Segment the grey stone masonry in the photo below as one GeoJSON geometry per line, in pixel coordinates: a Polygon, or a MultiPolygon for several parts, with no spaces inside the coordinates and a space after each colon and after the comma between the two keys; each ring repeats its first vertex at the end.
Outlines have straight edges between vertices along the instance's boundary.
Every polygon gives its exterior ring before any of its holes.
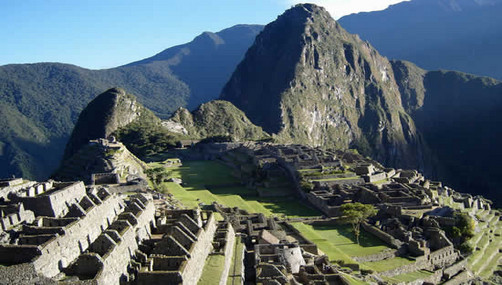
{"type": "Polygon", "coordinates": [[[148,258],[143,263],[137,275],[137,284],[196,284],[200,278],[207,257],[213,250],[213,241],[217,228],[217,224],[214,216],[212,212],[201,212],[198,210],[170,210],[165,212],[168,218],[163,221],[166,223],[157,225],[157,233],[152,235],[152,239],[148,243],[153,244],[153,248],[148,250],[148,258]]]}
{"type": "MultiPolygon", "coordinates": [[[[19,238],[16,244],[4,244],[0,245],[0,263],[5,264],[15,264],[27,262],[31,262],[36,271],[48,277],[53,277],[59,274],[61,269],[66,267],[95,241],[101,233],[115,218],[124,208],[123,199],[115,195],[101,195],[102,199],[95,197],[95,204],[87,207],[84,211],[81,217],[54,218],[48,217],[38,217],[33,225],[23,225],[22,229],[19,233],[19,238]]],[[[85,200],[89,202],[87,198],[82,197],[81,202],[85,200]]]]}
{"type": "MultiPolygon", "coordinates": [[[[150,237],[150,227],[155,215],[155,207],[153,201],[142,195],[140,197],[132,198],[125,210],[117,218],[91,245],[88,252],[81,255],[69,268],[68,272],[79,277],[82,280],[92,280],[97,284],[120,284],[120,281],[128,281],[128,274],[127,270],[133,253],[138,249],[138,242],[150,237]],[[136,212],[132,205],[141,205],[141,210],[136,212]]],[[[77,284],[73,280],[70,284],[77,284]]]]}
{"type": "Polygon", "coordinates": [[[9,195],[9,199],[13,202],[20,202],[24,204],[25,209],[33,211],[36,216],[60,217],[65,215],[69,210],[69,205],[77,203],[87,194],[83,182],[50,182],[37,184],[33,186],[19,190],[16,194],[9,195]]]}
{"type": "Polygon", "coordinates": [[[8,230],[8,229],[21,223],[30,223],[34,221],[35,217],[34,213],[32,211],[24,209],[24,205],[21,203],[15,203],[17,204],[0,205],[0,229],[4,231],[8,230]]]}

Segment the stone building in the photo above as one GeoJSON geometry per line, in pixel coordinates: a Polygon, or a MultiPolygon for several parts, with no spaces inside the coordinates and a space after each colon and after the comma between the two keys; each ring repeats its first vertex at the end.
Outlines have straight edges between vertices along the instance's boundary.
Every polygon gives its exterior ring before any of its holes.
{"type": "Polygon", "coordinates": [[[138,242],[150,237],[151,229],[154,225],[155,208],[151,195],[137,195],[129,197],[112,194],[102,187],[86,189],[82,182],[63,182],[50,181],[42,183],[36,183],[10,193],[0,206],[2,213],[3,228],[9,231],[10,238],[0,243],[0,263],[6,266],[0,268],[0,273],[28,266],[30,273],[55,280],[65,277],[62,283],[71,284],[116,284],[129,279],[129,270],[132,254],[138,247],[138,242]],[[4,217],[9,218],[9,224],[5,223],[4,217]]]}
{"type": "Polygon", "coordinates": [[[151,238],[142,244],[136,254],[136,259],[138,263],[137,274],[137,284],[196,284],[200,277],[207,257],[214,250],[213,243],[218,226],[212,212],[208,212],[196,210],[172,210],[166,212],[166,217],[157,223],[157,228],[151,238]]]}

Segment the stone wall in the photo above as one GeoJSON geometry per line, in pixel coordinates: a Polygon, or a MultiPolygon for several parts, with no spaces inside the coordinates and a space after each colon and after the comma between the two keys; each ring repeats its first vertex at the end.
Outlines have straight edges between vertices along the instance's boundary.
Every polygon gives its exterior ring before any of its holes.
{"type": "Polygon", "coordinates": [[[418,279],[414,281],[405,284],[409,285],[413,285],[432,284],[439,284],[441,280],[442,276],[442,270],[436,270],[431,275],[427,277],[422,279],[418,279]]]}
{"type": "MultiPolygon", "coordinates": [[[[33,189],[36,191],[35,196],[31,196],[31,192],[27,194],[30,196],[21,196],[9,197],[14,202],[22,202],[25,208],[34,212],[36,216],[42,216],[57,217],[64,216],[69,210],[69,205],[77,203],[87,194],[83,182],[73,182],[71,183],[54,183],[54,188],[47,191],[40,190],[36,188],[33,189]]],[[[28,193],[31,189],[27,189],[28,193]]]]}
{"type": "Polygon", "coordinates": [[[41,255],[32,261],[37,271],[49,277],[53,277],[59,273],[61,269],[66,267],[83,252],[89,247],[89,246],[114,219],[123,209],[123,200],[117,196],[113,195],[108,197],[99,205],[89,208],[85,216],[64,228],[64,234],[48,242],[42,246],[41,255]]]}
{"type": "Polygon", "coordinates": [[[323,188],[332,186],[340,184],[347,185],[361,185],[365,183],[365,180],[360,177],[356,177],[358,178],[349,179],[345,179],[326,181],[313,181],[315,187],[319,188],[323,188]]]}
{"type": "Polygon", "coordinates": [[[352,257],[352,259],[359,263],[364,262],[373,262],[391,258],[398,256],[398,250],[392,249],[393,250],[388,249],[390,250],[385,250],[379,253],[369,255],[361,256],[356,256],[352,257]]]}
{"type": "Polygon", "coordinates": [[[91,176],[91,183],[92,185],[111,184],[118,184],[120,183],[120,179],[118,174],[116,173],[93,173],[91,176]]]}
{"type": "Polygon", "coordinates": [[[221,275],[219,284],[221,285],[225,285],[227,282],[228,276],[232,262],[232,259],[234,254],[235,242],[236,238],[235,236],[235,232],[232,226],[228,223],[226,228],[225,237],[225,246],[223,252],[224,258],[225,256],[224,264],[224,268],[221,275]]]}
{"type": "Polygon", "coordinates": [[[33,222],[35,218],[34,213],[29,210],[25,210],[22,203],[11,205],[0,205],[0,229],[5,231],[14,226],[24,222],[29,223],[33,222]]]}
{"type": "Polygon", "coordinates": [[[37,183],[36,182],[30,181],[23,181],[23,183],[9,186],[3,186],[5,187],[0,186],[0,199],[7,199],[7,198],[9,195],[10,194],[18,191],[24,188],[30,187],[37,183]]]}
{"type": "Polygon", "coordinates": [[[471,271],[464,271],[456,275],[451,279],[442,284],[445,285],[452,285],[469,284],[469,282],[467,282],[471,280],[476,276],[474,276],[469,272],[471,271]]]}
{"type": "Polygon", "coordinates": [[[388,276],[390,277],[402,274],[416,271],[424,269],[428,270],[432,270],[441,269],[455,262],[458,257],[458,253],[454,250],[453,246],[449,246],[444,248],[437,250],[428,255],[417,257],[415,263],[405,265],[397,268],[378,273],[379,275],[384,276],[388,276]]]}
{"type": "Polygon", "coordinates": [[[191,210],[174,210],[170,211],[166,211],[167,216],[166,223],[157,227],[157,232],[165,234],[160,241],[156,241],[153,249],[149,251],[148,261],[151,265],[142,267],[138,275],[137,284],[196,284],[200,278],[205,264],[206,258],[213,249],[213,240],[217,227],[216,221],[212,212],[202,212],[191,210]],[[176,238],[172,235],[176,233],[176,238]],[[200,223],[202,227],[198,225],[200,223]]]}
{"type": "Polygon", "coordinates": [[[467,259],[464,259],[448,267],[443,270],[443,275],[444,275],[446,279],[450,279],[454,276],[458,274],[460,271],[465,270],[465,269],[467,265],[467,259]]]}
{"type": "Polygon", "coordinates": [[[143,239],[137,235],[145,237],[142,231],[146,231],[149,235],[150,231],[150,222],[154,220],[155,208],[153,201],[149,201],[145,204],[145,208],[136,215],[135,216],[137,222],[126,229],[120,236],[120,240],[116,240],[116,244],[111,251],[103,256],[103,266],[101,270],[94,279],[100,284],[120,284],[119,281],[127,275],[127,268],[130,262],[131,255],[138,249],[138,241],[143,239]]]}
{"type": "Polygon", "coordinates": [[[206,258],[212,250],[212,243],[214,235],[216,231],[216,221],[213,214],[211,213],[208,218],[205,225],[204,225],[203,229],[197,237],[197,241],[190,251],[191,258],[187,261],[187,264],[184,271],[182,272],[183,284],[196,284],[198,281],[202,273],[206,258]]]}
{"type": "Polygon", "coordinates": [[[372,234],[381,240],[386,243],[391,247],[396,249],[400,248],[403,244],[400,240],[396,239],[390,235],[379,229],[373,226],[363,222],[362,226],[364,230],[372,234]]]}
{"type": "Polygon", "coordinates": [[[459,255],[458,254],[454,248],[453,245],[450,245],[432,252],[430,254],[428,257],[429,262],[435,267],[438,268],[443,268],[450,265],[456,261],[459,255]]]}
{"type": "Polygon", "coordinates": [[[307,193],[306,196],[307,200],[319,210],[324,214],[329,217],[339,216],[341,214],[340,210],[340,206],[329,206],[328,203],[329,198],[317,196],[317,195],[311,193],[307,193]]]}

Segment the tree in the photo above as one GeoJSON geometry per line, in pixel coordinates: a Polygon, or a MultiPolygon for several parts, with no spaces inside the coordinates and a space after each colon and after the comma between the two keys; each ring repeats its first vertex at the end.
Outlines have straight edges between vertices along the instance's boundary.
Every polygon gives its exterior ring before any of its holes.
{"type": "Polygon", "coordinates": [[[351,203],[345,204],[341,206],[341,210],[346,221],[352,225],[353,231],[356,238],[357,244],[359,244],[360,228],[361,224],[368,218],[376,215],[377,209],[373,205],[367,204],[363,204],[356,202],[358,203],[351,203]]]}
{"type": "Polygon", "coordinates": [[[145,171],[145,172],[150,180],[154,185],[156,187],[157,187],[169,177],[171,171],[167,171],[165,167],[156,167],[154,168],[150,168],[145,171]]]}
{"type": "Polygon", "coordinates": [[[474,236],[475,232],[475,223],[471,216],[467,213],[455,212],[453,216],[455,219],[455,225],[451,228],[450,232],[452,236],[456,238],[460,238],[464,242],[468,240],[474,236]]]}

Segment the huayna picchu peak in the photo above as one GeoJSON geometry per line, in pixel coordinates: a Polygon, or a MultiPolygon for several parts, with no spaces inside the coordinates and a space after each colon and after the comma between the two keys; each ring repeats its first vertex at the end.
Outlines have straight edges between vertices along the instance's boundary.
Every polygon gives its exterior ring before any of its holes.
{"type": "Polygon", "coordinates": [[[231,102],[245,113],[248,118],[273,136],[276,141],[345,149],[356,148],[362,153],[390,166],[419,169],[431,177],[443,179],[462,190],[485,194],[497,199],[501,197],[497,188],[497,176],[493,174],[496,162],[502,160],[502,153],[485,152],[476,146],[476,137],[493,138],[484,142],[484,148],[502,143],[502,138],[493,131],[500,120],[497,110],[502,110],[502,83],[494,79],[456,72],[423,70],[410,63],[397,60],[391,61],[379,54],[371,45],[348,33],[322,8],[312,4],[305,4],[293,7],[266,26],[256,39],[222,91],[220,98],[231,102]],[[473,169],[472,165],[480,166],[473,169]]]}
{"type": "Polygon", "coordinates": [[[366,42],[361,41],[358,37],[347,33],[339,24],[334,21],[326,10],[313,4],[306,4],[293,7],[264,28],[246,54],[222,92],[221,99],[228,100],[244,111],[253,123],[263,127],[265,131],[276,135],[278,141],[304,143],[314,146],[334,147],[347,149],[355,147],[378,160],[391,165],[424,169],[424,159],[420,154],[422,150],[427,149],[417,131],[413,121],[403,108],[398,86],[395,81],[391,64],[366,42]]]}

